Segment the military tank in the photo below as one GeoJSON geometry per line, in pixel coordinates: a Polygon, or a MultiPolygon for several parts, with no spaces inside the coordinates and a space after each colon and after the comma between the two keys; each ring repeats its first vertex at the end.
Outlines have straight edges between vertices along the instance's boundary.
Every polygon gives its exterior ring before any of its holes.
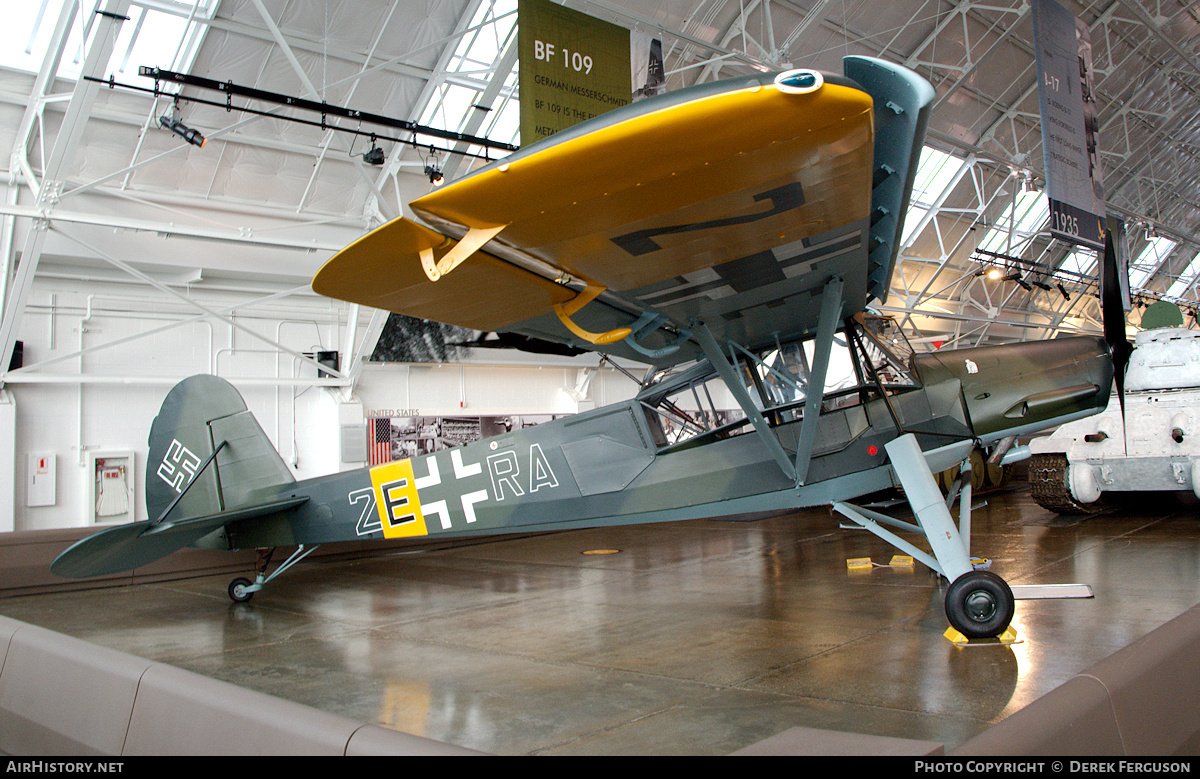
{"type": "MultiPolygon", "coordinates": [[[[1200,331],[1164,325],[1137,333],[1125,383],[1124,414],[1115,394],[1105,412],[1060,426],[1050,435],[1030,440],[1029,478],[1032,496],[1040,506],[1061,514],[1095,513],[1105,509],[1119,493],[1152,492],[1191,492],[1200,497],[1200,331]]],[[[1179,319],[1169,313],[1157,315],[1169,322],[1182,324],[1182,314],[1173,306],[1179,319]]],[[[1151,311],[1142,317],[1145,327],[1151,311]]]]}

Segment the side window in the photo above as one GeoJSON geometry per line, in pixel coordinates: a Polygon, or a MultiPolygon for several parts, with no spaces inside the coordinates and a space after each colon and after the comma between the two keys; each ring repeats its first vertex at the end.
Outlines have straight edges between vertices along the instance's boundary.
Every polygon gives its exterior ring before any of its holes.
{"type": "MultiPolygon", "coordinates": [[[[674,446],[693,440],[708,440],[736,435],[752,429],[734,395],[703,361],[677,373],[666,371],[643,384],[642,403],[658,448],[674,446]],[[655,387],[665,388],[656,394],[655,387]]],[[[821,412],[867,403],[874,398],[918,385],[907,365],[911,350],[892,319],[866,316],[833,338],[822,395],[821,412]]],[[[773,427],[802,419],[810,389],[815,343],[811,340],[778,344],[755,353],[731,345],[729,355],[754,406],[773,427]]]]}
{"type": "Polygon", "coordinates": [[[686,384],[652,404],[643,403],[652,433],[659,447],[671,446],[710,434],[716,437],[725,437],[743,432],[741,423],[747,418],[724,384],[716,376],[686,384]]]}

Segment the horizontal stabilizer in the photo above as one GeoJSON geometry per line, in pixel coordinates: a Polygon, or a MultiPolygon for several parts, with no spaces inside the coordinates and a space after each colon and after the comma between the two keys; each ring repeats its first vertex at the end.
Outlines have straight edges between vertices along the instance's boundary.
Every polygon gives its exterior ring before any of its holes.
{"type": "Polygon", "coordinates": [[[190,544],[221,527],[232,523],[294,508],[308,501],[306,497],[281,500],[185,520],[156,523],[144,521],[113,527],[81,540],[60,554],[50,567],[52,573],[65,578],[83,578],[107,575],[134,569],[155,561],[190,544]]]}

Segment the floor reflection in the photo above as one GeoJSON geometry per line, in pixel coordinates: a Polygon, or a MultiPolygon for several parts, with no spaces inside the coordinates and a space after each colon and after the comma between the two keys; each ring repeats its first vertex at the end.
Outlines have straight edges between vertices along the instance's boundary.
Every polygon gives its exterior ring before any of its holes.
{"type": "Polygon", "coordinates": [[[1034,504],[1019,481],[974,512],[972,551],[993,559],[993,570],[1013,584],[1087,583],[1096,595],[1090,600],[1018,601],[1017,644],[959,648],[945,640],[944,583],[922,566],[847,571],[847,558],[890,559],[893,550],[868,533],[842,529],[826,509],[744,521],[704,521],[550,534],[350,562],[305,564],[286,573],[248,604],[230,605],[225,596],[226,577],[0,600],[0,614],[364,721],[499,754],[725,754],[798,725],[939,742],[953,747],[1200,601],[1200,528],[1192,506],[1170,501],[1143,501],[1082,521],[1057,517],[1034,504]],[[595,548],[620,550],[614,554],[584,555],[595,548]]]}

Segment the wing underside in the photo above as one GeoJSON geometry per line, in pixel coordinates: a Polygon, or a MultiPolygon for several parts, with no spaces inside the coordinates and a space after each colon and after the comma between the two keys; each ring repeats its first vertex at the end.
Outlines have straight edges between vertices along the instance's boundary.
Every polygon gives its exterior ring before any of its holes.
{"type": "MultiPolygon", "coordinates": [[[[891,269],[899,209],[906,203],[922,98],[889,102],[893,115],[909,114],[910,135],[896,142],[879,177],[878,97],[848,78],[818,73],[819,87],[799,94],[778,87],[773,73],[713,84],[642,101],[548,138],[412,202],[412,210],[428,227],[406,218],[388,223],[336,255],[312,282],[316,292],[400,313],[481,330],[511,332],[663,364],[695,358],[700,352],[688,328],[702,321],[717,338],[752,346],[813,333],[820,305],[814,300],[832,276],[842,278],[844,317],[860,311],[891,269]],[[899,179],[891,185],[890,203],[881,203],[880,180],[899,179]]],[[[877,69],[889,76],[898,69],[868,60],[867,81],[877,69]]]]}

